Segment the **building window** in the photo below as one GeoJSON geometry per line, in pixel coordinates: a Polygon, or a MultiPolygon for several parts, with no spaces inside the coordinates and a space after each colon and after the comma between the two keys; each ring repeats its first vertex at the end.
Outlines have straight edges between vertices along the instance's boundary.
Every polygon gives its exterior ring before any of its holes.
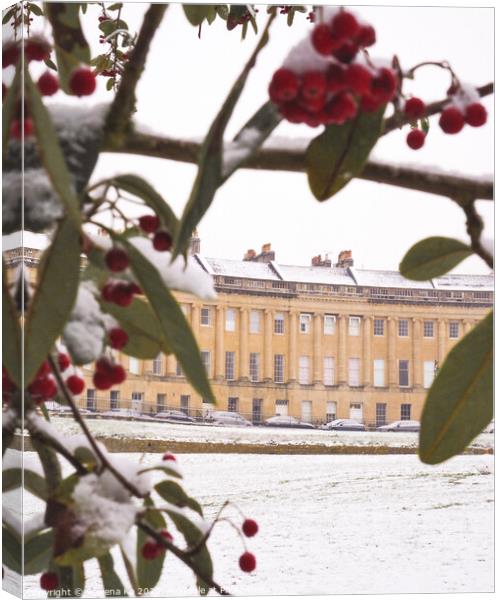
{"type": "Polygon", "coordinates": [[[210,351],[201,351],[201,359],[206,371],[207,374],[210,378],[211,362],[211,355],[210,351]]]}
{"type": "Polygon", "coordinates": [[[283,313],[276,313],[274,317],[274,333],[277,334],[284,334],[284,317],[283,313]]]}
{"type": "Polygon", "coordinates": [[[429,361],[424,361],[423,366],[423,370],[424,388],[430,388],[434,379],[436,370],[436,364],[434,360],[429,361]]]}
{"type": "Polygon", "coordinates": [[[153,361],[153,374],[156,375],[161,376],[163,373],[162,356],[160,353],[153,361]]]}
{"type": "Polygon", "coordinates": [[[333,315],[325,315],[324,318],[324,335],[332,335],[335,333],[335,329],[336,317],[333,315]]]}
{"type": "Polygon", "coordinates": [[[299,320],[300,326],[300,332],[306,334],[310,332],[310,328],[311,316],[310,314],[300,314],[299,320]]]}
{"type": "Polygon", "coordinates": [[[166,402],[166,394],[162,393],[158,393],[156,397],[156,409],[158,413],[163,411],[165,410],[166,402]]]}
{"type": "Polygon", "coordinates": [[[307,423],[311,423],[312,419],[312,401],[308,400],[304,400],[301,404],[301,419],[302,421],[307,423]]]}
{"type": "Polygon", "coordinates": [[[202,307],[200,311],[200,324],[203,326],[211,326],[211,308],[209,307],[202,307]]]}
{"type": "Polygon", "coordinates": [[[189,415],[190,396],[188,395],[181,395],[180,398],[180,409],[184,414],[189,415]]]}
{"type": "Polygon", "coordinates": [[[399,387],[409,387],[409,360],[399,360],[399,387]]]}
{"type": "Polygon", "coordinates": [[[238,412],[238,398],[233,397],[229,397],[228,400],[228,411],[233,412],[238,412]]]}
{"type": "Polygon", "coordinates": [[[235,351],[225,352],[225,376],[226,380],[234,380],[235,378],[234,366],[235,366],[235,351]]]}
{"type": "Polygon", "coordinates": [[[133,411],[137,412],[141,412],[142,410],[143,398],[144,394],[141,392],[132,392],[131,396],[132,400],[132,405],[131,407],[133,411]]]}
{"type": "Polygon", "coordinates": [[[183,377],[183,373],[181,365],[179,361],[176,361],[176,376],[179,377],[183,377]]]}
{"type": "Polygon", "coordinates": [[[276,354],[274,357],[274,381],[277,383],[284,383],[284,355],[280,354],[276,354]]]}
{"type": "Polygon", "coordinates": [[[423,328],[423,336],[426,338],[430,338],[434,337],[434,321],[424,321],[423,328]]]}
{"type": "Polygon", "coordinates": [[[335,366],[334,357],[324,357],[323,362],[323,382],[325,386],[330,386],[334,385],[335,381],[335,366]]]}
{"type": "Polygon", "coordinates": [[[327,401],[326,406],[326,422],[329,422],[337,419],[337,403],[334,401],[327,401]]]}
{"type": "Polygon", "coordinates": [[[256,424],[260,423],[262,420],[262,408],[263,400],[261,399],[255,399],[255,397],[252,401],[252,421],[255,425],[256,424]]]}
{"type": "Polygon", "coordinates": [[[278,416],[287,416],[288,414],[288,400],[276,400],[275,405],[275,414],[278,416]]]}
{"type": "Polygon", "coordinates": [[[227,308],[226,311],[225,330],[230,332],[234,332],[236,328],[236,311],[231,308],[227,308]]]}
{"type": "Polygon", "coordinates": [[[384,334],[384,320],[382,319],[374,319],[374,335],[377,336],[383,336],[384,334]]]}
{"type": "Polygon", "coordinates": [[[400,416],[401,420],[410,420],[411,418],[411,404],[401,404],[401,411],[400,416]]]}
{"type": "Polygon", "coordinates": [[[385,387],[385,363],[384,359],[375,359],[373,364],[374,368],[373,375],[374,387],[385,387]]]}
{"type": "Polygon", "coordinates": [[[377,403],[376,406],[376,427],[378,427],[382,426],[386,424],[386,419],[387,407],[386,403],[377,403]]]}
{"type": "Polygon", "coordinates": [[[110,410],[117,410],[119,407],[119,402],[120,394],[119,390],[111,390],[110,393],[110,410]]]}
{"type": "Polygon", "coordinates": [[[355,317],[351,316],[350,318],[349,316],[349,325],[348,330],[349,336],[359,336],[360,334],[360,324],[361,318],[359,317],[355,317]]]}
{"type": "Polygon", "coordinates": [[[351,403],[350,405],[349,418],[359,422],[361,423],[363,420],[363,406],[361,403],[357,402],[358,403],[351,403]]]}
{"type": "Polygon", "coordinates": [[[254,382],[258,382],[260,380],[259,367],[260,367],[259,362],[260,357],[259,353],[250,353],[249,358],[249,363],[250,381],[254,382]]]}
{"type": "Polygon", "coordinates": [[[459,336],[459,325],[458,321],[450,321],[449,324],[449,338],[453,339],[457,339],[459,336]]]}
{"type": "Polygon", "coordinates": [[[310,383],[310,358],[307,356],[301,356],[299,359],[299,383],[305,385],[310,383]]]}
{"type": "Polygon", "coordinates": [[[86,398],[86,404],[87,410],[94,411],[96,410],[96,390],[94,389],[89,389],[91,388],[87,389],[86,398]]]}
{"type": "Polygon", "coordinates": [[[356,387],[360,386],[360,358],[349,358],[348,365],[348,384],[352,387],[356,387]]]}
{"type": "Polygon", "coordinates": [[[260,333],[261,317],[261,311],[253,310],[250,313],[250,324],[249,329],[252,334],[260,333]]]}
{"type": "Polygon", "coordinates": [[[399,337],[408,337],[409,333],[409,324],[407,319],[400,319],[398,323],[398,333],[399,337]]]}
{"type": "Polygon", "coordinates": [[[139,361],[137,358],[133,357],[129,357],[129,372],[132,374],[138,375],[139,373],[139,361]]]}

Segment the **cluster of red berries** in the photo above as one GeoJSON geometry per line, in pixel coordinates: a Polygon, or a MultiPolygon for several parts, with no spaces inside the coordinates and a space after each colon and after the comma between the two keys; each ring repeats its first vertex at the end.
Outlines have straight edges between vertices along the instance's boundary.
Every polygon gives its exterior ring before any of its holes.
{"type": "MultiPolygon", "coordinates": [[[[255,555],[247,551],[245,551],[239,558],[239,565],[241,570],[245,572],[251,572],[255,570],[256,566],[256,559],[255,555]]],[[[255,536],[258,532],[259,528],[257,523],[255,520],[246,518],[242,525],[242,530],[243,534],[247,537],[251,537],[255,536]]]]}
{"type": "MultiPolygon", "coordinates": [[[[36,61],[44,61],[49,58],[51,50],[51,45],[43,38],[39,36],[34,36],[24,41],[24,57],[27,62],[36,61]]],[[[2,50],[2,67],[6,68],[12,65],[16,65],[21,55],[21,50],[22,46],[20,41],[13,41],[5,43],[2,50]]]]}
{"type": "Polygon", "coordinates": [[[172,245],[172,238],[169,232],[165,229],[160,229],[161,223],[157,215],[143,215],[138,220],[139,226],[145,234],[153,234],[153,247],[158,251],[169,251],[172,245]]]}
{"type": "Polygon", "coordinates": [[[487,121],[487,112],[484,106],[479,101],[474,101],[467,104],[454,103],[444,108],[440,116],[439,125],[445,134],[455,134],[460,132],[466,124],[473,127],[482,127],[487,121]]]}
{"type": "Polygon", "coordinates": [[[108,390],[114,385],[118,385],[124,382],[126,378],[126,372],[122,365],[114,362],[107,357],[103,356],[96,361],[95,366],[95,371],[93,377],[93,383],[96,389],[101,390],[108,390]]]}
{"type": "Polygon", "coordinates": [[[395,72],[386,66],[378,68],[368,63],[353,62],[360,49],[372,45],[375,41],[375,32],[372,26],[360,24],[353,14],[344,10],[339,10],[329,22],[316,25],[311,36],[312,45],[308,40],[295,49],[297,60],[290,58],[284,67],[277,70],[274,74],[269,87],[269,97],[277,106],[284,118],[293,123],[304,123],[310,126],[335,124],[340,125],[354,118],[360,110],[373,113],[394,97],[398,87],[398,79],[395,72]]]}

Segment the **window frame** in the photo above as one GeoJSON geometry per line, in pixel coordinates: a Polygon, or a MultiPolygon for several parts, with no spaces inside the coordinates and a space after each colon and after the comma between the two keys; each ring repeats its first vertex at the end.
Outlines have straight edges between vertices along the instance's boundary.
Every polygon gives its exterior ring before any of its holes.
{"type": "Polygon", "coordinates": [[[212,312],[211,307],[206,306],[202,306],[200,310],[200,326],[205,327],[211,327],[212,323],[212,312]],[[206,318],[207,322],[204,322],[204,315],[206,315],[207,319],[206,318]]]}
{"type": "Polygon", "coordinates": [[[273,328],[274,334],[279,335],[284,335],[285,331],[285,320],[284,313],[280,312],[274,314],[273,323],[273,328]]]}
{"type": "Polygon", "coordinates": [[[236,330],[236,309],[232,308],[226,308],[225,315],[225,331],[228,332],[235,332],[236,330]],[[232,319],[229,319],[229,315],[232,315],[232,319]]]}
{"type": "Polygon", "coordinates": [[[373,360],[373,387],[382,387],[380,388],[386,387],[385,380],[385,359],[378,358],[373,360]],[[381,375],[382,383],[377,383],[378,376],[381,375]]]}
{"type": "Polygon", "coordinates": [[[309,334],[311,331],[311,327],[312,315],[308,313],[300,313],[299,316],[299,332],[302,334],[309,334]]]}
{"type": "Polygon", "coordinates": [[[348,357],[348,387],[361,387],[361,361],[359,357],[348,357]],[[357,374],[356,382],[354,382],[351,376],[353,372],[356,372],[357,374]],[[353,371],[352,365],[356,364],[357,368],[353,371]]]}
{"type": "Polygon", "coordinates": [[[385,319],[381,318],[374,318],[373,325],[373,335],[376,337],[383,337],[385,334],[385,319]]]}
{"type": "Polygon", "coordinates": [[[402,403],[400,406],[400,420],[403,421],[407,420],[411,420],[411,412],[412,404],[410,403],[402,403]],[[406,410],[407,408],[407,412],[406,414],[406,410]]]}
{"type": "Polygon", "coordinates": [[[209,350],[201,350],[200,352],[201,360],[205,368],[208,377],[210,378],[211,372],[211,351],[209,350]]]}
{"type": "Polygon", "coordinates": [[[273,363],[274,367],[273,374],[273,379],[275,383],[280,383],[280,384],[284,383],[285,379],[285,354],[274,354],[274,359],[273,363]],[[277,377],[278,371],[281,371],[281,377],[277,377]]]}
{"type": "Polygon", "coordinates": [[[251,310],[249,317],[249,334],[259,334],[261,331],[262,311],[258,310],[251,310]],[[255,328],[256,325],[256,330],[255,328]]]}
{"type": "Polygon", "coordinates": [[[323,334],[326,335],[335,335],[336,325],[336,315],[329,314],[325,314],[323,318],[323,334]],[[331,323],[331,327],[326,325],[329,321],[331,323]]]}
{"type": "Polygon", "coordinates": [[[310,356],[306,355],[301,355],[299,358],[299,384],[304,385],[311,385],[311,369],[310,367],[311,363],[310,356]]]}
{"type": "Polygon", "coordinates": [[[410,387],[410,359],[398,359],[398,385],[402,388],[406,388],[410,387]],[[406,377],[407,383],[401,383],[403,373],[406,373],[406,377]],[[402,369],[402,363],[406,363],[406,369],[402,369]]]}
{"type": "Polygon", "coordinates": [[[331,356],[323,356],[323,384],[326,386],[335,386],[335,357],[331,356]],[[327,378],[327,373],[332,376],[327,378]],[[327,363],[327,361],[331,363],[330,367],[327,363]]]}
{"type": "Polygon", "coordinates": [[[361,328],[361,317],[357,316],[349,316],[348,325],[348,336],[353,337],[358,337],[360,336],[361,328]],[[353,325],[356,324],[356,326],[353,325]]]}
{"type": "Polygon", "coordinates": [[[256,352],[249,352],[249,378],[251,382],[256,383],[260,381],[260,353],[256,352]]]}
{"type": "Polygon", "coordinates": [[[236,378],[235,367],[236,359],[236,355],[235,351],[225,351],[225,381],[234,381],[236,378]],[[227,376],[231,374],[231,377],[227,376]]]}
{"type": "Polygon", "coordinates": [[[423,385],[424,389],[429,389],[431,386],[434,379],[436,375],[436,360],[429,360],[427,361],[423,361],[423,385]],[[429,381],[426,376],[430,372],[432,376],[429,381]],[[426,365],[433,369],[426,370],[426,365]]]}
{"type": "Polygon", "coordinates": [[[409,337],[409,320],[407,319],[399,319],[398,322],[398,337],[402,337],[404,338],[409,337]],[[406,333],[402,332],[402,326],[404,323],[404,328],[406,332],[406,333]]]}
{"type": "Polygon", "coordinates": [[[459,321],[455,320],[453,320],[448,322],[448,335],[449,339],[459,339],[460,335],[460,325],[459,321]],[[456,326],[456,335],[452,335],[452,327],[455,328],[456,326]]]}
{"type": "Polygon", "coordinates": [[[431,320],[424,320],[423,325],[423,338],[431,339],[435,337],[435,321],[431,320]],[[432,330],[432,332],[430,335],[426,332],[426,328],[428,328],[429,326],[432,330]]]}

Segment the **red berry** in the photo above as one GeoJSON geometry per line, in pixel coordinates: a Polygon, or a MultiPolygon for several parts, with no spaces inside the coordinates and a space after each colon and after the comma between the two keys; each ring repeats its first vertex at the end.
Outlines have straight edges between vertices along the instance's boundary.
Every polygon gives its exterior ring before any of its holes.
{"type": "Polygon", "coordinates": [[[113,364],[107,357],[103,356],[97,360],[95,364],[96,370],[96,371],[101,372],[110,376],[111,376],[113,368],[113,364]]]}
{"type": "Polygon", "coordinates": [[[101,390],[107,390],[111,388],[113,384],[113,382],[110,375],[102,371],[96,371],[93,376],[93,383],[96,389],[101,390]]]}
{"type": "Polygon", "coordinates": [[[397,89],[397,80],[396,75],[393,70],[384,67],[380,69],[372,81],[371,90],[371,95],[382,102],[386,102],[392,99],[397,89]]]}
{"type": "Polygon", "coordinates": [[[352,95],[347,92],[341,92],[332,99],[325,108],[325,113],[327,117],[327,123],[343,124],[346,121],[351,119],[357,114],[357,105],[352,95]]]}
{"type": "Polygon", "coordinates": [[[36,378],[42,378],[50,374],[51,373],[51,369],[50,365],[48,361],[44,361],[37,371],[36,378]]]}
{"type": "Polygon", "coordinates": [[[354,37],[359,32],[359,25],[355,16],[348,11],[342,10],[335,15],[332,20],[331,25],[332,34],[335,39],[342,39],[354,37]]]}
{"type": "Polygon", "coordinates": [[[420,98],[416,97],[412,97],[406,101],[404,109],[405,115],[409,118],[413,119],[417,119],[423,116],[425,112],[425,104],[420,98]]]}
{"type": "Polygon", "coordinates": [[[298,77],[294,72],[288,69],[282,68],[275,72],[269,87],[269,95],[272,101],[276,103],[287,102],[292,100],[297,96],[299,85],[298,77]]]}
{"type": "Polygon", "coordinates": [[[65,371],[70,365],[71,363],[70,359],[68,355],[64,353],[58,353],[58,364],[61,371],[65,371]]]}
{"type": "Polygon", "coordinates": [[[55,590],[58,586],[59,580],[57,573],[53,572],[46,572],[41,574],[40,581],[40,586],[42,590],[47,591],[51,591],[55,590]]]}
{"type": "Polygon", "coordinates": [[[325,95],[327,87],[327,81],[325,76],[322,72],[316,71],[310,71],[303,75],[301,87],[301,94],[304,98],[311,99],[316,99],[325,95]]]}
{"type": "Polygon", "coordinates": [[[299,98],[297,102],[298,102],[299,106],[306,110],[309,114],[308,116],[314,115],[319,112],[324,108],[326,100],[326,96],[325,95],[315,98],[302,98],[304,97],[299,98]]]}
{"type": "Polygon", "coordinates": [[[18,61],[20,54],[20,49],[18,43],[8,43],[3,46],[2,53],[2,67],[5,68],[12,65],[15,65],[18,61]]]}
{"type": "Polygon", "coordinates": [[[115,247],[108,251],[105,257],[106,265],[110,271],[114,272],[118,272],[122,271],[128,267],[129,263],[129,259],[128,255],[126,251],[120,248],[115,247]]]}
{"type": "Polygon", "coordinates": [[[162,530],[161,532],[160,530],[160,535],[165,539],[171,542],[173,541],[173,537],[170,533],[170,532],[166,530],[162,530]]]}
{"type": "Polygon", "coordinates": [[[254,555],[249,552],[244,552],[239,559],[239,565],[241,570],[245,572],[251,572],[255,570],[256,566],[256,559],[254,555]]]}
{"type": "Polygon", "coordinates": [[[410,148],[414,150],[418,150],[423,146],[425,142],[426,134],[422,130],[418,129],[412,129],[408,134],[407,139],[407,143],[410,148]]]}
{"type": "Polygon", "coordinates": [[[117,327],[111,329],[108,333],[109,342],[111,347],[115,349],[121,350],[128,342],[129,338],[128,334],[121,328],[117,327]]]}
{"type": "Polygon", "coordinates": [[[117,385],[123,383],[126,379],[126,373],[125,369],[120,365],[118,364],[113,366],[111,377],[113,385],[117,385]]]}
{"type": "Polygon", "coordinates": [[[356,37],[356,43],[361,47],[368,47],[372,45],[376,42],[376,34],[374,28],[370,25],[362,25],[360,28],[358,33],[356,37]]]}
{"type": "Polygon", "coordinates": [[[112,302],[120,306],[124,307],[128,306],[132,303],[133,299],[133,292],[131,292],[128,285],[122,282],[119,282],[114,285],[111,291],[111,296],[112,302]]]}
{"type": "Polygon", "coordinates": [[[280,105],[279,109],[284,118],[290,122],[295,124],[304,123],[308,115],[306,110],[300,106],[295,102],[291,102],[280,105]]]}
{"type": "Polygon", "coordinates": [[[325,56],[331,55],[333,51],[339,46],[338,40],[333,37],[331,29],[327,24],[318,24],[314,29],[312,33],[312,44],[318,53],[325,56]]]}
{"type": "Polygon", "coordinates": [[[360,106],[362,111],[365,112],[370,113],[374,112],[380,108],[384,102],[370,95],[366,95],[361,98],[360,106]]]}
{"type": "Polygon", "coordinates": [[[57,393],[57,386],[55,380],[51,377],[47,377],[40,380],[39,391],[40,389],[40,394],[44,400],[50,399],[54,397],[57,393]]]}
{"type": "Polygon", "coordinates": [[[359,49],[358,45],[351,41],[344,41],[340,47],[333,52],[333,54],[340,62],[348,64],[353,60],[357,53],[359,49]]]}
{"type": "Polygon", "coordinates": [[[146,233],[154,233],[158,228],[160,224],[159,218],[155,215],[144,215],[139,218],[139,225],[142,230],[146,233]]]}
{"type": "Polygon", "coordinates": [[[32,118],[25,118],[23,123],[21,119],[16,119],[12,122],[10,130],[10,135],[15,138],[21,141],[24,134],[24,138],[30,137],[33,133],[34,128],[32,118]]]}
{"type": "Polygon", "coordinates": [[[370,92],[373,75],[368,69],[360,64],[356,63],[348,66],[345,72],[344,78],[347,85],[357,94],[362,95],[370,92]]]}
{"type": "Polygon", "coordinates": [[[244,535],[248,537],[252,537],[256,535],[259,529],[258,525],[256,521],[252,519],[246,519],[243,524],[242,529],[244,535]]]}
{"type": "Polygon", "coordinates": [[[96,77],[89,68],[79,67],[74,70],[70,76],[69,87],[72,93],[77,96],[83,96],[90,95],[96,90],[96,77]]]}
{"type": "Polygon", "coordinates": [[[333,63],[335,64],[330,65],[328,69],[326,74],[327,80],[327,91],[334,93],[342,90],[346,88],[346,84],[345,77],[346,68],[338,63],[333,63]]]}
{"type": "Polygon", "coordinates": [[[478,102],[470,104],[466,107],[465,118],[465,122],[469,125],[475,127],[479,127],[485,124],[487,120],[487,112],[484,106],[478,102]]]}
{"type": "Polygon", "coordinates": [[[28,61],[39,61],[48,60],[50,53],[50,46],[45,40],[37,39],[39,40],[31,39],[26,41],[25,46],[25,56],[28,61]]]}
{"type": "Polygon", "coordinates": [[[167,461],[176,461],[176,457],[171,453],[168,452],[163,455],[162,460],[167,461]]]}
{"type": "Polygon", "coordinates": [[[49,71],[46,71],[39,79],[37,84],[41,95],[46,96],[51,96],[55,94],[59,89],[59,82],[58,78],[49,71]]]}
{"type": "Polygon", "coordinates": [[[72,394],[77,395],[81,394],[85,388],[85,384],[84,380],[80,377],[76,375],[72,375],[65,381],[68,387],[72,394]]]}
{"type": "Polygon", "coordinates": [[[141,288],[134,282],[132,282],[127,285],[127,288],[130,294],[142,294],[143,292],[141,288]]]}
{"type": "Polygon", "coordinates": [[[161,548],[155,540],[151,540],[145,542],[142,548],[142,555],[144,559],[149,560],[153,560],[159,557],[159,549],[161,552],[161,548]]]}
{"type": "Polygon", "coordinates": [[[167,251],[171,249],[172,243],[172,239],[170,235],[167,231],[161,230],[156,232],[153,238],[153,247],[158,251],[167,251]]]}
{"type": "Polygon", "coordinates": [[[439,125],[443,131],[448,134],[455,134],[461,131],[464,125],[465,121],[464,117],[462,113],[457,107],[453,106],[447,106],[442,112],[439,121],[439,125]]]}

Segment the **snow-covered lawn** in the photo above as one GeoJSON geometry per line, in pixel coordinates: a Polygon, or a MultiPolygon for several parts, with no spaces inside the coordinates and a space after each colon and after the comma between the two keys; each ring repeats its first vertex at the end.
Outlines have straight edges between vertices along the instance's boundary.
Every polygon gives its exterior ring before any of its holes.
{"type": "MultiPolygon", "coordinates": [[[[244,575],[236,564],[242,545],[231,527],[223,523],[217,526],[209,543],[216,568],[215,579],[236,595],[444,592],[493,592],[493,456],[458,456],[442,465],[432,467],[421,464],[415,455],[387,456],[294,456],[217,454],[201,455],[179,455],[178,461],[183,469],[187,490],[200,500],[208,518],[213,517],[226,497],[236,502],[246,514],[258,520],[261,532],[249,542],[249,547],[257,556],[258,565],[255,574],[244,575]]],[[[194,578],[175,557],[168,555],[163,579],[153,595],[157,597],[194,595],[194,578]]],[[[85,568],[89,578],[85,594],[92,597],[102,596],[96,561],[88,561],[85,568]]],[[[37,577],[27,577],[26,598],[41,597],[37,577]]],[[[31,516],[40,504],[27,494],[25,501],[26,518],[31,516]]],[[[116,563],[120,575],[126,580],[121,561],[117,556],[116,563]]],[[[145,455],[145,462],[157,461],[157,455],[145,455]]],[[[140,455],[130,454],[130,459],[139,461],[140,455]]],[[[233,511],[236,523],[242,519],[233,511]]]]}
{"type": "MultiPolygon", "coordinates": [[[[401,433],[385,432],[351,432],[263,427],[230,427],[207,425],[190,425],[166,423],[88,418],[87,422],[92,432],[99,437],[144,439],[187,442],[265,444],[315,444],[333,446],[345,445],[360,446],[395,446],[418,447],[418,434],[410,432],[401,433]]],[[[69,435],[80,433],[78,425],[73,419],[53,416],[52,420],[56,428],[69,435]]],[[[476,447],[489,448],[493,445],[493,434],[482,434],[474,440],[472,445],[476,447]]]]}

